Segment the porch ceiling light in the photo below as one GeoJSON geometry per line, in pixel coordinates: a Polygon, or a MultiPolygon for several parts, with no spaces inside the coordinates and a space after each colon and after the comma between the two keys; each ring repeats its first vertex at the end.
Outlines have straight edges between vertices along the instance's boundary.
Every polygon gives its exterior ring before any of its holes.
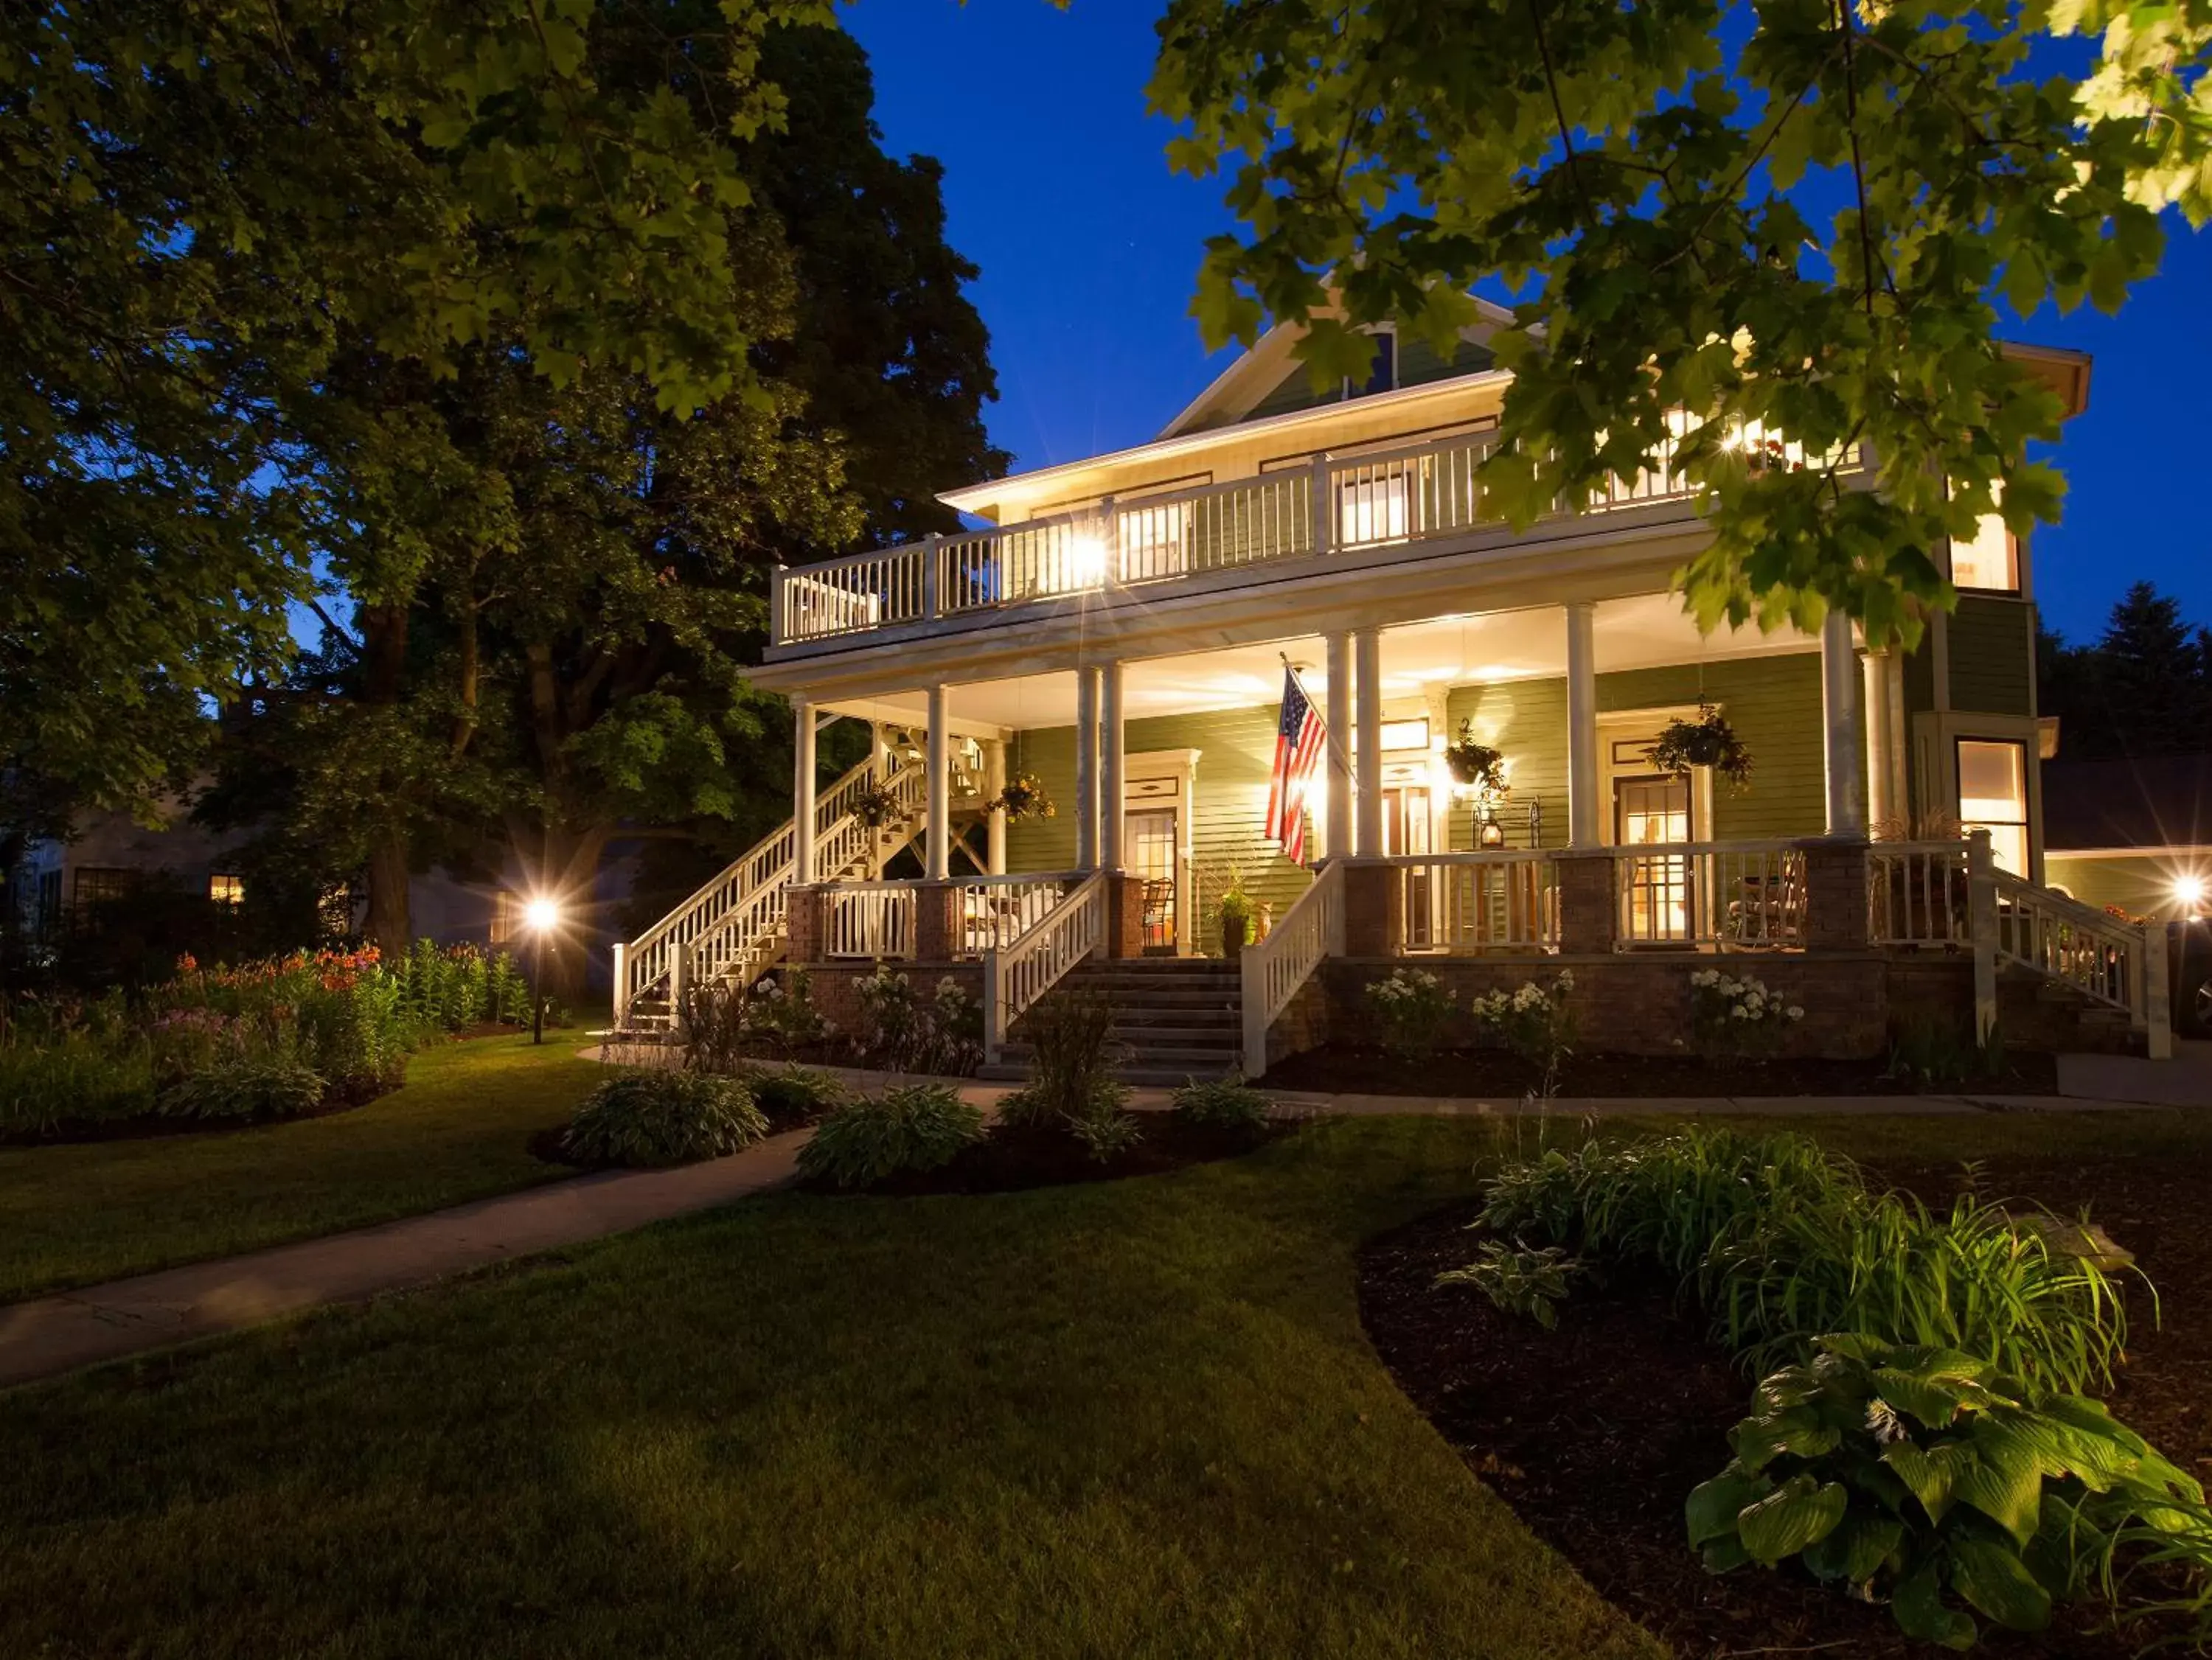
{"type": "Polygon", "coordinates": [[[1070,545],[1071,574],[1077,586],[1084,588],[1103,587],[1107,573],[1108,551],[1104,538],[1094,533],[1083,533],[1075,536],[1070,545]]]}

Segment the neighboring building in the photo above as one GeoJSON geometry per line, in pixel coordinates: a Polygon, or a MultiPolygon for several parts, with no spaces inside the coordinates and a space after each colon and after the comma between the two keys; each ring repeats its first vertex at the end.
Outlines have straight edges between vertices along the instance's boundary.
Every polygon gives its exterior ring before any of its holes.
{"type": "MultiPolygon", "coordinates": [[[[1670,585],[1707,536],[1686,483],[1663,470],[1615,481],[1586,513],[1559,513],[1520,533],[1478,513],[1474,476],[1492,445],[1509,376],[1492,363],[1492,308],[1447,360],[1383,328],[1372,379],[1315,392],[1288,324],[1271,330],[1147,445],[947,492],[942,499],[987,528],[779,573],[762,684],[790,695],[799,715],[796,820],[626,950],[617,1007],[641,1019],[689,975],[749,978],[787,955],[820,969],[879,955],[954,963],[992,954],[981,990],[1001,1022],[1088,956],[1219,951],[1216,906],[1232,880],[1305,942],[1263,948],[1275,978],[1261,1012],[1245,971],[1243,1057],[1325,957],[1562,955],[1611,966],[1631,947],[1790,954],[1814,939],[1814,912],[1863,952],[1887,940],[1961,945],[1968,827],[1988,832],[2006,918],[2045,915],[2044,852],[2029,549],[1996,522],[1940,555],[1963,596],[1915,653],[1863,652],[1841,617],[1820,633],[1697,633],[1670,585]],[[1331,734],[1303,867],[1281,857],[1263,822],[1286,660],[1325,709],[1331,734]],[[1853,854],[1856,900],[1819,901],[1820,837],[1864,838],[1869,829],[1950,838],[1927,852],[1960,899],[1905,905],[1905,871],[1853,854]],[[1722,710],[1756,757],[1742,793],[1655,768],[1647,752],[1663,725],[1709,703],[1722,710]],[[817,724],[842,717],[872,725],[879,757],[823,791],[813,776],[817,724]],[[1510,791],[1500,801],[1454,785],[1441,751],[1461,730],[1504,752],[1510,791]],[[1038,778],[1060,811],[1012,822],[991,804],[1005,778],[1038,778]],[[965,878],[963,890],[882,881],[890,853],[913,841],[937,882],[965,878]],[[897,816],[880,828],[853,812],[863,788],[890,792],[897,816]],[[1869,917],[1868,884],[1903,907],[1889,924],[1869,917]]],[[[2008,348],[2080,411],[2089,367],[2079,354],[2008,348]]],[[[1686,993],[1673,980],[1646,1033],[1654,1045],[1679,1039],[1686,993]]],[[[1756,431],[1746,444],[1768,466],[1823,463],[1756,431]]],[[[2024,966],[2037,953],[2010,922],[2004,948],[2024,966]]],[[[1191,1043],[1178,1058],[1218,1060],[1223,1045],[1191,1043]]],[[[1828,1046],[1865,1048],[1864,1019],[1828,1046]]]]}
{"type": "Polygon", "coordinates": [[[2166,922],[2197,919],[2212,912],[2212,754],[2127,760],[2047,762],[2043,768],[2046,877],[2051,885],[2089,905],[2166,922]]]}
{"type": "Polygon", "coordinates": [[[246,833],[214,832],[191,822],[181,801],[169,797],[159,803],[167,822],[149,828],[121,812],[83,815],[67,839],[33,839],[25,847],[9,878],[7,899],[17,926],[33,937],[51,940],[94,916],[108,913],[146,890],[150,879],[158,878],[173,894],[233,907],[244,905],[246,882],[238,854],[246,833]]]}

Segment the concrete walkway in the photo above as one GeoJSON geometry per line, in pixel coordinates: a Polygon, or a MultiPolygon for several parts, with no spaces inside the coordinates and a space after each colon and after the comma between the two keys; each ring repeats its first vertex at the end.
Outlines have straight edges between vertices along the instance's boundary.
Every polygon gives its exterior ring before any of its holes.
{"type": "Polygon", "coordinates": [[[51,1377],[99,1362],[243,1328],[322,1305],[359,1301],[560,1246],[592,1240],[746,1197],[790,1180],[805,1131],[779,1135],[732,1157],[675,1169],[592,1174],[408,1219],[237,1257],[172,1269],[0,1308],[0,1387],[51,1377]]]}
{"type": "MultiPolygon", "coordinates": [[[[668,1171],[610,1172],[583,1176],[445,1210],[227,1259],[184,1266],[0,1308],[0,1388],[157,1348],[238,1330],[319,1306],[356,1301],[728,1203],[787,1182],[807,1131],[784,1133],[732,1157],[668,1171]]],[[[2185,1044],[2174,1063],[2091,1057],[2064,1057],[2059,1096],[1957,1094],[1888,1096],[1562,1099],[1536,1109],[1554,1118],[1935,1115],[2140,1109],[2143,1105],[2212,1107],[2212,1044],[2185,1044]]],[[[1472,1099],[1271,1092],[1284,1116],[1519,1117],[1532,1110],[1521,1098],[1472,1099]]],[[[826,1069],[863,1094],[915,1078],[834,1067],[826,1069]]],[[[963,1099],[990,1112],[1012,1087],[951,1079],[963,1099]]],[[[1129,1104],[1139,1111],[1165,1111],[1170,1091],[1139,1088],[1129,1104]]]]}

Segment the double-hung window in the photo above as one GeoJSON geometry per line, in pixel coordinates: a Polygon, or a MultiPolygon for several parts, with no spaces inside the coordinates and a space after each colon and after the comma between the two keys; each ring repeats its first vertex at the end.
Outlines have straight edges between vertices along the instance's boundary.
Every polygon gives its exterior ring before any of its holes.
{"type": "Polygon", "coordinates": [[[2028,814],[2027,745],[2020,741],[1961,738],[1957,741],[1960,816],[1963,828],[1989,831],[1994,863],[2018,876],[2028,876],[2028,814]]]}

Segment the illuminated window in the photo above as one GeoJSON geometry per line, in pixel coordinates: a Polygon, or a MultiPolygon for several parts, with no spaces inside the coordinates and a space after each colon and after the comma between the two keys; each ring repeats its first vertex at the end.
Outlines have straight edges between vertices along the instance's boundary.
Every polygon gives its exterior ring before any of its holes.
{"type": "Polygon", "coordinates": [[[1987,829],[1995,863],[2020,876],[2028,873],[2027,798],[2026,745],[2020,742],[1960,739],[1957,747],[1960,821],[1966,830],[1987,829]]]}
{"type": "Polygon", "coordinates": [[[209,898],[212,903],[235,906],[242,904],[245,895],[243,878],[236,874],[211,874],[209,880],[209,898]]]}
{"type": "Polygon", "coordinates": [[[1970,541],[1952,542],[1952,580],[1958,588],[2017,593],[2019,582],[2016,546],[2001,516],[1993,514],[1980,519],[1975,536],[1970,541]]]}
{"type": "Polygon", "coordinates": [[[520,930],[523,904],[517,896],[505,890],[494,894],[494,905],[489,935],[489,942],[495,945],[510,942],[520,930]]]}
{"type": "Polygon", "coordinates": [[[1378,476],[1358,477],[1340,485],[1340,546],[1352,547],[1404,538],[1408,534],[1407,480],[1403,470],[1395,469],[1378,476]]]}
{"type": "Polygon", "coordinates": [[[121,868],[81,867],[74,873],[73,901],[79,906],[104,905],[128,898],[137,887],[137,872],[121,868]]]}
{"type": "Polygon", "coordinates": [[[1428,747],[1430,732],[1428,718],[1384,720],[1381,724],[1381,747],[1384,751],[1412,749],[1425,750],[1428,747]]]}

